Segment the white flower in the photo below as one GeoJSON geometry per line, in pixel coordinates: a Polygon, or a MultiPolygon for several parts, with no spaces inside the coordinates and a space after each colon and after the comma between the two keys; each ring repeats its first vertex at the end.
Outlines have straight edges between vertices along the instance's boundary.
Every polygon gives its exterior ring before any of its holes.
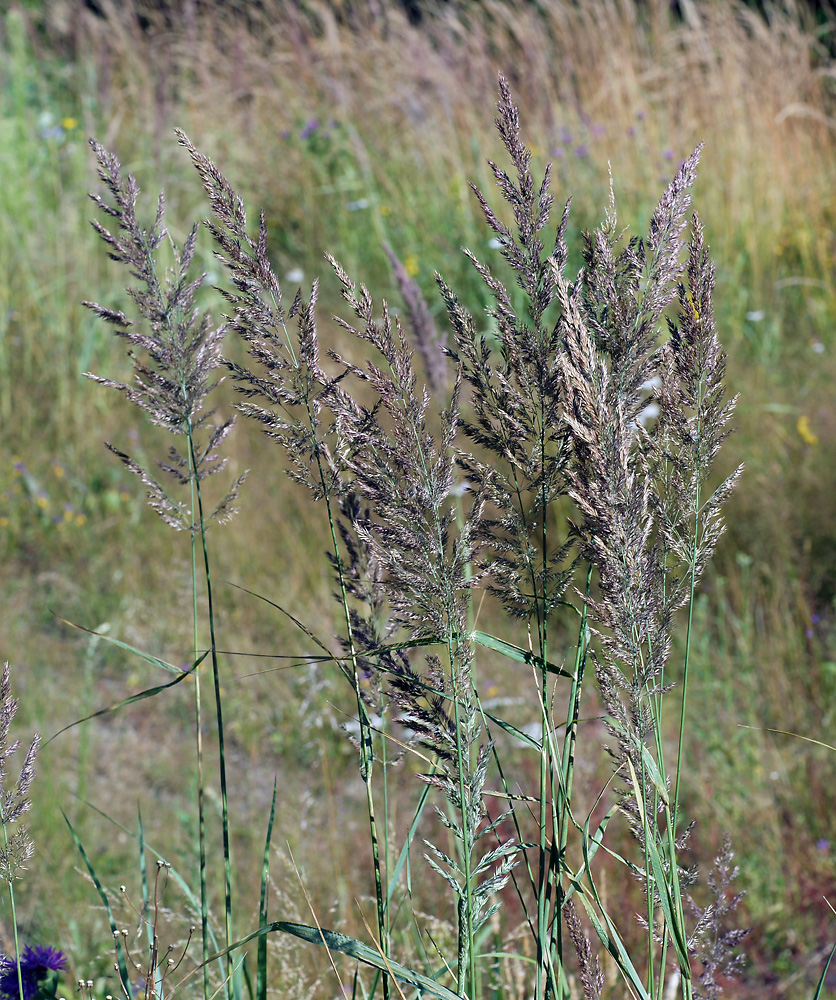
{"type": "Polygon", "coordinates": [[[285,273],[284,278],[285,281],[290,284],[300,284],[304,279],[304,272],[301,268],[297,267],[291,269],[285,273]]]}

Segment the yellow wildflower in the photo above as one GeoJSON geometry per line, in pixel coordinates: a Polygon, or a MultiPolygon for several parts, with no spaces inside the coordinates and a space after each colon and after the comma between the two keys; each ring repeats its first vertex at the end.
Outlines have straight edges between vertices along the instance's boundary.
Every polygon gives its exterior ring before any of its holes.
{"type": "Polygon", "coordinates": [[[819,439],[817,435],[811,430],[809,416],[803,415],[797,420],[797,430],[804,443],[810,446],[818,445],[819,439]]]}

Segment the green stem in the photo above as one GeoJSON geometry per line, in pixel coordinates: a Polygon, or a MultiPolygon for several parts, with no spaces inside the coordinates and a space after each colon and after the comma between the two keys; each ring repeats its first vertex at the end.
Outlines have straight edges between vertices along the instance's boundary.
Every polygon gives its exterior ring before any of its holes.
{"type": "MultiPolygon", "coordinates": [[[[315,454],[320,482],[325,498],[332,546],[338,573],[341,600],[344,616],[351,666],[351,682],[355,693],[360,731],[361,776],[365,787],[372,853],[379,942],[384,958],[389,956],[388,920],[386,896],[383,889],[373,785],[373,772],[374,756],[372,731],[365,703],[362,694],[356,648],[354,642],[348,597],[336,526],[318,445],[315,454]]],[[[391,986],[389,976],[383,975],[383,1000],[390,1000],[391,986]]],[[[313,434],[316,426],[309,404],[306,399],[307,417],[313,434]]]]}
{"type": "Polygon", "coordinates": [[[467,996],[465,979],[469,979],[470,997],[474,996],[476,980],[471,877],[471,834],[469,818],[470,798],[467,794],[468,784],[465,777],[470,774],[470,747],[463,747],[459,701],[459,690],[452,630],[448,628],[447,638],[448,656],[450,664],[452,697],[453,702],[459,789],[462,844],[462,859],[464,882],[464,895],[461,900],[459,923],[459,959],[457,971],[457,991],[461,997],[467,996]],[[467,969],[462,958],[467,957],[467,969]]]}
{"type": "MultiPolygon", "coordinates": [[[[219,767],[222,811],[222,830],[224,862],[225,916],[225,940],[227,949],[233,940],[232,930],[231,855],[229,824],[228,796],[222,702],[214,618],[214,610],[208,549],[206,541],[206,530],[200,484],[197,474],[197,466],[191,422],[189,419],[188,430],[189,451],[198,509],[198,519],[202,548],[207,594],[207,602],[211,657],[217,718],[219,767]]],[[[227,994],[231,996],[231,978],[227,976],[227,994]]]]}
{"type": "MultiPolygon", "coordinates": [[[[20,964],[20,956],[18,930],[16,916],[16,911],[15,896],[13,886],[13,880],[9,878],[8,883],[14,948],[20,1000],[23,1000],[24,996],[22,977],[22,972],[20,964]]],[[[8,830],[4,819],[2,821],[4,839],[4,844],[7,855],[9,849],[8,830]]]]}
{"type": "MultiPolygon", "coordinates": [[[[199,845],[199,879],[200,885],[203,993],[204,1000],[209,1000],[209,961],[207,877],[204,786],[203,767],[202,714],[200,682],[200,673],[198,669],[194,673],[195,695],[196,755],[197,759],[197,794],[199,845]]],[[[198,656],[198,605],[197,582],[197,557],[195,532],[191,532],[191,556],[193,615],[193,647],[196,660],[198,656]]],[[[190,460],[192,464],[190,483],[192,518],[194,524],[196,507],[195,486],[196,475],[194,470],[193,454],[190,449],[190,460]]]]}

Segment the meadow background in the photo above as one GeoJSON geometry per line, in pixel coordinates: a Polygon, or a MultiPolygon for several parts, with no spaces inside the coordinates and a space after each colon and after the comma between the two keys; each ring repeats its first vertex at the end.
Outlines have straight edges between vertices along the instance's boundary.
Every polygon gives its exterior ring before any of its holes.
{"type": "MultiPolygon", "coordinates": [[[[579,230],[598,224],[605,208],[611,161],[621,222],[642,233],[663,185],[700,140],[706,143],[694,197],[717,265],[716,316],[729,361],[728,385],[742,396],[720,471],[746,463],[745,477],[727,509],[728,530],[700,591],[691,684],[684,813],[698,820],[687,859],[706,865],[730,832],[745,894],[737,919],[752,928],[741,996],[808,997],[836,931],[836,864],[834,754],[771,728],[832,743],[836,708],[836,285],[836,73],[832,14],[800,3],[603,0],[582,4],[493,0],[402,6],[389,0],[239,3],[50,0],[1,6],[0,42],[0,658],[11,660],[20,737],[37,727],[45,736],[158,680],[148,665],[61,619],[116,637],[178,664],[189,661],[190,570],[181,544],[146,506],[138,484],[102,445],[105,439],[154,455],[154,438],[120,399],[83,379],[83,371],[127,378],[125,355],[82,300],[119,308],[125,278],[98,247],[86,192],[98,188],[88,135],[115,150],[149,198],[165,187],[170,229],[179,241],[207,211],[203,190],[172,130],[176,125],[220,165],[250,206],[265,206],[273,263],[289,290],[320,275],[322,339],[338,347],[344,334],[324,317],[344,309],[322,254],[329,251],[378,296],[403,304],[383,243],[389,242],[443,324],[432,274],[437,268],[475,314],[483,314],[485,294],[459,247],[490,259],[491,240],[467,181],[493,190],[485,159],[501,156],[493,125],[497,71],[507,74],[539,169],[552,160],[556,199],[574,198],[568,245],[577,254],[579,230]]],[[[274,774],[279,780],[275,843],[292,854],[322,922],[363,935],[354,897],[369,894],[362,795],[353,749],[340,728],[351,714],[351,694],[313,661],[285,669],[255,654],[305,652],[299,634],[269,606],[221,582],[217,594],[223,664],[239,893],[256,909],[262,845],[274,774]]],[[[23,940],[60,947],[70,958],[69,980],[93,978],[110,963],[108,926],[58,808],[69,814],[104,882],[136,884],[136,830],[139,803],[147,842],[188,872],[194,835],[189,696],[181,684],[173,693],[64,733],[41,750],[30,823],[38,852],[19,890],[23,940]]],[[[327,530],[254,427],[241,424],[230,440],[233,473],[258,468],[242,492],[240,517],[212,533],[217,577],[267,596],[328,635],[339,629],[324,552],[327,530]]],[[[281,996],[316,988],[320,956],[284,944],[274,987],[281,996]]],[[[273,873],[282,917],[311,921],[296,873],[277,862],[273,873]]],[[[222,281],[206,237],[197,250],[211,281],[222,281]]]]}

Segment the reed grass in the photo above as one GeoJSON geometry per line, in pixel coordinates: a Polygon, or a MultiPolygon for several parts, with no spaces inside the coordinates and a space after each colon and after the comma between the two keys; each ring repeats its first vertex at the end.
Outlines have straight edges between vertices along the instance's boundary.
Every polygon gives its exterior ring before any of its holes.
{"type": "MultiPolygon", "coordinates": [[[[330,257],[355,322],[339,322],[372,356],[363,366],[330,351],[336,375],[322,367],[315,315],[317,284],[287,310],[269,257],[266,215],[250,236],[244,203],[212,161],[179,132],[203,182],[214,217],[206,224],[235,289],[223,293],[231,313],[219,328],[193,307],[197,280],[187,278],[196,243],[195,226],[163,280],[156,256],[166,237],[162,194],[151,229],[137,222],[137,183],[99,143],[92,144],[110,200],[93,199],[117,230],[93,223],[115,261],[128,265],[136,282],[129,292],[148,334],[123,312],[89,304],[132,345],[133,385],[93,376],[145,410],[152,422],[188,439],[186,455],[174,447],[157,466],[193,495],[187,507],[127,454],[108,446],[144,484],[149,503],[171,527],[187,529],[203,546],[210,647],[200,654],[195,623],[195,707],[203,993],[209,997],[210,937],[199,667],[211,655],[216,702],[224,869],[224,945],[213,961],[273,932],[287,933],[340,952],[377,971],[366,990],[387,996],[403,982],[441,997],[480,995],[483,929],[493,916],[501,966],[503,891],[512,884],[531,934],[536,966],[529,987],[537,998],[571,996],[569,970],[576,962],[585,997],[600,998],[605,981],[576,909],[578,904],[631,992],[655,1000],[680,987],[683,998],[719,996],[718,975],[736,969],[742,932],[721,926],[737,903],[724,900],[735,873],[727,844],[710,887],[717,901],[701,908],[683,890],[695,880],[678,859],[689,837],[678,830],[691,626],[696,584],[722,532],[721,511],[740,470],[709,491],[706,485],[735,404],[724,400],[725,356],[716,337],[712,308],[714,271],[695,215],[686,268],[682,235],[700,150],[683,161],[653,214],[647,237],[623,242],[612,193],[604,227],[584,235],[584,266],[575,279],[566,278],[568,202],[550,254],[543,244],[552,202],[548,172],[536,181],[507,83],[502,76],[496,124],[512,170],[488,163],[515,223],[503,223],[478,187],[475,195],[527,305],[518,313],[504,282],[473,254],[467,254],[492,298],[493,346],[441,275],[436,276],[453,333],[453,387],[430,429],[428,390],[419,391],[406,330],[330,257]],[[221,467],[216,452],[233,421],[210,425],[208,443],[197,448],[194,435],[212,416],[201,411],[226,333],[242,336],[251,362],[225,362],[244,401],[238,408],[283,447],[291,477],[324,504],[332,545],[329,556],[343,615],[342,655],[279,604],[320,658],[337,664],[355,694],[360,774],[366,793],[377,927],[371,945],[341,932],[285,920],[265,922],[269,852],[265,853],[258,929],[233,942],[230,837],[222,704],[201,482],[221,467]],[[394,944],[408,934],[420,942],[428,930],[402,907],[412,896],[400,878],[431,802],[438,822],[423,835],[425,862],[450,889],[454,950],[411,967],[399,958],[394,944]],[[540,732],[535,737],[485,708],[479,696],[479,646],[534,668],[540,732]],[[614,769],[586,815],[573,792],[582,690],[587,661],[594,665],[614,769]],[[620,919],[602,903],[592,860],[603,846],[643,888],[646,940],[638,953],[625,946],[620,919]],[[427,766],[405,841],[391,845],[385,746],[389,740],[427,766]],[[676,767],[665,766],[662,712],[674,611],[689,607],[676,767]],[[494,595],[508,620],[527,625],[530,650],[472,626],[478,590],[494,595]],[[519,742],[540,760],[536,792],[520,787],[498,742],[506,736],[519,742]],[[579,625],[571,669],[552,663],[553,620],[558,609],[579,625]],[[605,830],[622,813],[636,845],[632,860],[605,846],[605,830]],[[569,682],[565,724],[557,724],[556,676],[569,682]],[[548,525],[569,503],[574,509],[555,539],[548,525]],[[657,422],[645,428],[648,387],[659,405],[657,422]],[[678,311],[661,340],[662,317],[677,297],[678,311]],[[490,787],[508,806],[493,814],[490,787]],[[526,838],[529,808],[536,822],[533,842],[526,838]],[[375,779],[375,761],[383,762],[383,788],[375,779]],[[385,849],[378,833],[381,790],[385,849]],[[473,453],[457,443],[462,433],[473,441],[473,453]],[[703,958],[703,969],[692,972],[691,955],[703,958]],[[697,920],[686,926],[686,900],[697,920]],[[570,959],[563,923],[576,955],[570,959]]],[[[415,294],[412,312],[425,359],[441,350],[415,294]]],[[[266,996],[267,949],[258,945],[257,990],[266,996]]],[[[225,520],[243,479],[239,478],[214,511],[225,520]]],[[[128,701],[157,696],[182,681],[183,674],[128,701]]],[[[229,964],[220,983],[231,994],[241,991],[229,964]]],[[[126,958],[119,950],[120,983],[128,995],[126,958]]],[[[104,903],[108,898],[87,859],[104,903]]]]}
{"type": "MultiPolygon", "coordinates": [[[[273,268],[280,281],[295,267],[316,275],[324,248],[396,303],[403,278],[383,248],[384,239],[422,292],[438,330],[449,325],[431,279],[434,261],[494,343],[501,324],[481,317],[492,296],[468,261],[449,255],[463,241],[495,270],[503,268],[465,179],[487,192],[493,183],[483,158],[505,155],[490,131],[486,93],[499,63],[518,65],[512,84],[524,107],[535,172],[553,158],[558,194],[575,193],[566,233],[571,275],[581,263],[581,229],[595,225],[607,196],[606,158],[612,159],[620,202],[641,233],[676,164],[701,137],[708,141],[697,193],[718,267],[717,319],[730,353],[730,381],[744,391],[736,435],[718,460],[724,476],[745,453],[750,472],[729,507],[730,530],[696,605],[699,672],[691,672],[680,816],[701,818],[685,856],[705,860],[722,853],[722,830],[731,828],[749,892],[741,905],[757,967],[748,976],[793,976],[830,919],[813,886],[829,887],[827,758],[783,751],[769,735],[736,728],[737,722],[806,732],[825,726],[832,659],[827,544],[831,302],[825,284],[833,258],[826,237],[832,192],[828,77],[803,11],[782,6],[765,23],[740,6],[700,7],[697,23],[672,19],[662,7],[609,9],[592,23],[582,10],[517,11],[509,20],[500,4],[471,10],[449,9],[412,30],[394,8],[358,27],[339,15],[281,10],[254,25],[218,18],[139,33],[126,5],[98,22],[81,13],[72,44],[84,55],[86,98],[70,110],[127,155],[131,171],[161,178],[173,196],[170,219],[202,212],[161,126],[177,122],[266,208],[273,268]],[[784,488],[801,468],[803,490],[784,488]]],[[[104,421],[125,441],[133,419],[67,374],[91,368],[128,378],[107,352],[101,326],[59,302],[47,322],[36,288],[15,298],[14,329],[81,329],[91,350],[81,359],[76,338],[66,340],[66,363],[47,363],[47,344],[24,337],[31,364],[7,368],[3,401],[26,419],[11,426],[26,449],[8,448],[9,521],[4,535],[11,613],[2,625],[3,642],[25,649],[29,605],[58,607],[65,617],[112,629],[174,664],[186,660],[181,592],[189,575],[173,544],[154,532],[120,467],[97,459],[71,428],[104,421]],[[88,523],[57,528],[39,504],[46,490],[51,503],[71,503],[88,523]],[[181,611],[140,609],[133,594],[172,593],[181,611]],[[55,451],[43,458],[29,445],[36,425],[55,451]],[[123,550],[118,582],[109,551],[123,550]],[[87,564],[70,571],[85,546],[87,564]],[[55,456],[69,475],[53,472],[55,456]]],[[[307,781],[292,780],[289,797],[303,803],[320,796],[328,804],[330,836],[291,836],[314,898],[354,937],[369,940],[345,873],[366,851],[342,770],[351,753],[335,733],[348,710],[337,681],[310,664],[303,673],[274,672],[223,687],[234,786],[241,790],[249,767],[267,783],[277,758],[301,763],[307,781]]],[[[328,584],[315,566],[331,530],[316,523],[306,500],[272,484],[241,498],[247,512],[233,548],[216,536],[217,580],[233,578],[311,621],[321,620],[328,584]],[[284,521],[277,508],[307,526],[285,542],[284,594],[276,596],[274,569],[257,540],[284,521]]],[[[4,120],[26,147],[35,210],[59,171],[59,196],[72,222],[55,245],[81,247],[88,239],[65,191],[87,187],[84,144],[67,128],[57,157],[42,157],[45,141],[24,126],[28,115],[55,96],[26,63],[41,44],[30,15],[19,14],[15,79],[25,103],[5,106],[4,120]]],[[[146,782],[176,794],[174,729],[187,718],[178,687],[172,691],[152,736],[165,750],[119,772],[121,823],[131,825],[132,798],[146,782]]],[[[257,605],[244,606],[221,588],[223,630],[237,649],[299,650],[300,638],[257,605]]],[[[76,954],[93,954],[89,920],[43,912],[36,901],[62,873],[47,858],[22,886],[26,920],[46,929],[59,921],[76,954]]],[[[379,758],[372,768],[381,815],[404,818],[411,754],[400,764],[390,740],[375,736],[379,758]]],[[[24,201],[9,186],[9,222],[27,235],[32,251],[7,260],[7,290],[55,256],[39,245],[45,230],[23,219],[24,201]]],[[[123,697],[124,671],[116,650],[100,641],[90,669],[90,710],[123,697]]],[[[82,839],[108,845],[109,861],[98,848],[103,880],[117,885],[134,860],[101,826],[87,823],[82,839]]],[[[68,300],[109,284],[100,259],[85,250],[73,255],[68,300]]],[[[80,656],[43,609],[34,624],[42,649],[24,656],[33,665],[47,651],[68,662],[80,656]]],[[[601,850],[599,894],[606,909],[639,906],[601,850]]],[[[24,670],[22,709],[54,731],[55,704],[24,670]]],[[[478,644],[482,697],[520,663],[478,644]]],[[[384,909],[384,935],[413,969],[430,957],[384,909]]],[[[236,857],[259,855],[270,797],[258,821],[240,799],[233,814],[257,833],[237,840],[236,857]]],[[[235,472],[273,462],[269,449],[242,436],[230,442],[235,472]]],[[[506,738],[506,764],[537,788],[541,761],[506,738]]],[[[505,989],[523,991],[525,962],[485,960],[505,989]]],[[[88,772],[90,790],[103,789],[121,751],[92,722],[91,745],[114,748],[108,768],[88,772]]],[[[585,803],[607,771],[581,756],[574,784],[585,803]]],[[[192,833],[167,827],[161,809],[145,821],[157,842],[180,846],[192,833]]],[[[138,707],[123,710],[126,747],[152,734],[138,707]]],[[[389,819],[378,832],[381,872],[399,859],[389,819]]],[[[346,612],[338,606],[320,632],[330,656],[351,656],[328,638],[346,612]]],[[[411,880],[413,906],[432,910],[432,882],[411,880]]],[[[475,625],[502,617],[496,598],[480,596],[475,625]]],[[[554,649],[573,645],[558,615],[546,639],[554,649]]],[[[526,628],[508,621],[506,636],[517,651],[528,647],[526,628]]],[[[608,829],[613,849],[628,857],[630,837],[613,823],[608,829]]],[[[441,919],[432,936],[454,955],[453,926],[441,919]]],[[[349,350],[322,314],[319,330],[342,356],[349,350]]],[[[61,725],[86,712],[67,711],[75,687],[62,685],[61,725]]],[[[523,291],[503,275],[515,314],[525,314],[523,291]]],[[[338,282],[323,280],[323,314],[336,306],[338,282]]],[[[681,682],[682,640],[675,635],[670,679],[681,682]]],[[[649,946],[629,927],[619,928],[630,951],[649,946]]],[[[277,827],[288,830],[295,810],[279,801],[277,827]]],[[[538,816],[519,838],[538,844],[543,826],[538,816]]],[[[372,349],[362,337],[350,355],[359,368],[372,349]]],[[[148,686],[144,667],[130,669],[130,689],[148,686]]],[[[680,709],[676,687],[664,717],[671,725],[680,709]]],[[[587,681],[587,715],[603,711],[587,681]]],[[[196,249],[202,267],[213,271],[208,246],[196,249]]],[[[513,726],[526,725],[520,706],[509,706],[513,726]]],[[[511,923],[520,911],[506,897],[502,906],[511,923]]],[[[230,340],[228,353],[240,365],[244,351],[230,340]]],[[[502,222],[513,225],[512,210],[497,205],[502,222]]],[[[372,681],[362,671],[351,698],[372,681]]],[[[372,860],[358,868],[374,885],[372,860]]],[[[297,923],[311,922],[303,907],[292,915],[297,923]]],[[[253,660],[249,674],[276,661],[253,660]]],[[[127,308],[114,292],[106,306],[127,308]]]]}

